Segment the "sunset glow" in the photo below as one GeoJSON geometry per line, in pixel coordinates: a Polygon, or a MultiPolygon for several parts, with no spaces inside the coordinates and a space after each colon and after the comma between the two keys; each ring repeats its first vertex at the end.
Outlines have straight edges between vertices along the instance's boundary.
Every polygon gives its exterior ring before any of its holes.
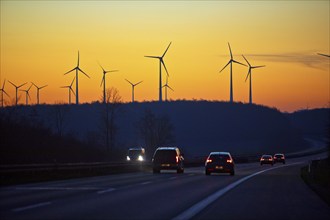
{"type": "MultiPolygon", "coordinates": [[[[18,85],[28,82],[22,89],[27,90],[33,81],[38,87],[49,85],[40,91],[40,102],[50,104],[68,102],[68,90],[59,87],[70,85],[76,73],[63,74],[77,66],[77,53],[80,52],[80,68],[89,75],[90,79],[82,74],[79,75],[79,98],[81,103],[101,101],[103,88],[100,86],[103,74],[98,62],[107,70],[120,70],[106,75],[106,88],[114,87],[118,89],[123,101],[128,102],[132,100],[132,87],[125,79],[135,83],[143,81],[135,90],[135,100],[140,101],[158,100],[159,60],[145,58],[144,55],[161,56],[170,42],[172,43],[164,59],[169,75],[169,85],[174,91],[168,90],[169,100],[194,99],[229,101],[229,67],[218,73],[228,62],[230,58],[228,46],[229,41],[235,60],[245,64],[242,53],[253,66],[266,65],[266,68],[254,69],[252,75],[253,99],[254,103],[278,108],[282,111],[293,111],[306,108],[329,107],[330,59],[316,53],[330,54],[330,1],[232,1],[154,1],[16,1],[1,1],[1,86],[6,78],[5,90],[11,97],[5,97],[6,106],[13,105],[15,96],[15,88],[9,84],[8,80],[18,85]]],[[[233,64],[234,101],[247,103],[249,99],[249,84],[245,79],[249,68],[233,64]]],[[[30,89],[30,104],[37,104],[36,87],[30,89]]],[[[25,104],[25,92],[19,91],[19,104],[25,104]]],[[[166,74],[163,68],[163,86],[166,82],[166,74]]]]}

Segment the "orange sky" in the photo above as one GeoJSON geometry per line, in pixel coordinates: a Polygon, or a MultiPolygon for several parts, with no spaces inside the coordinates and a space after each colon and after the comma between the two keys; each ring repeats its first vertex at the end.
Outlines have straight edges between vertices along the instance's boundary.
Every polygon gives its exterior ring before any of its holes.
{"type": "MultiPolygon", "coordinates": [[[[41,90],[40,97],[42,103],[68,102],[68,91],[59,87],[71,84],[74,74],[62,75],[76,66],[77,58],[77,51],[80,50],[80,66],[91,78],[79,74],[79,94],[80,102],[90,102],[100,99],[102,92],[100,85],[102,77],[102,71],[97,62],[100,62],[106,70],[117,69],[121,71],[107,75],[107,87],[117,87],[124,101],[129,102],[131,98],[131,86],[124,79],[134,82],[144,81],[135,88],[135,100],[158,100],[159,64],[157,60],[145,58],[145,55],[161,56],[171,40],[172,44],[164,59],[165,63],[170,75],[169,84],[175,91],[169,91],[169,98],[174,100],[183,99],[229,100],[229,67],[219,74],[219,70],[229,61],[229,52],[227,42],[230,42],[235,59],[245,64],[241,54],[245,55],[252,65],[267,65],[253,71],[253,99],[255,103],[277,108],[283,111],[292,111],[305,108],[329,107],[329,91],[330,59],[317,55],[318,52],[329,54],[330,1],[241,1],[165,1],[146,2],[134,1],[42,1],[1,1],[1,86],[5,78],[17,84],[28,83],[23,89],[27,89],[31,81],[39,86],[48,85],[45,89],[41,90]]],[[[248,84],[245,79],[248,68],[234,65],[233,69],[234,83],[234,101],[248,102],[248,84]]],[[[14,87],[6,83],[5,90],[11,96],[4,99],[7,104],[12,103],[15,96],[14,87]]],[[[36,103],[36,89],[32,88],[30,94],[32,104],[36,103]]],[[[20,104],[25,102],[25,95],[21,92],[20,104]]],[[[164,74],[163,85],[166,79],[164,74]]]]}

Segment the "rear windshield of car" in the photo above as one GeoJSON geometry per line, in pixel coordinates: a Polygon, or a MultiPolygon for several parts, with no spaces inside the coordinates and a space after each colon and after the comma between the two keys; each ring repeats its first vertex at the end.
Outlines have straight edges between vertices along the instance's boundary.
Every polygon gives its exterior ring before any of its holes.
{"type": "Polygon", "coordinates": [[[281,154],[276,154],[275,157],[283,157],[283,155],[281,154]]]}
{"type": "Polygon", "coordinates": [[[161,158],[161,159],[165,160],[176,159],[174,158],[178,155],[176,155],[176,151],[174,150],[157,150],[155,155],[154,158],[156,160],[161,158]]]}
{"type": "Polygon", "coordinates": [[[268,159],[273,158],[270,156],[263,156],[263,158],[268,159]]]}
{"type": "Polygon", "coordinates": [[[229,155],[225,154],[211,154],[209,158],[210,159],[214,160],[215,161],[226,161],[224,160],[230,159],[229,155]]]}

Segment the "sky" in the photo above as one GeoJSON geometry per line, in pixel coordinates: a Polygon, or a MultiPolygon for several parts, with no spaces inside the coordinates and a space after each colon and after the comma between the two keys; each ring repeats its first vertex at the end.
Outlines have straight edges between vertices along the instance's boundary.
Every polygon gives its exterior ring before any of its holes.
{"type": "MultiPolygon", "coordinates": [[[[144,55],[161,56],[171,41],[172,43],[164,58],[169,75],[168,84],[175,91],[168,91],[168,100],[204,100],[229,101],[230,66],[218,73],[228,62],[230,58],[228,43],[230,43],[234,59],[245,64],[242,53],[252,65],[265,65],[266,67],[252,70],[253,102],[288,112],[304,109],[329,107],[330,93],[330,59],[316,54],[319,53],[330,54],[330,1],[97,1],[1,1],[0,17],[1,42],[1,51],[0,84],[6,79],[5,90],[11,97],[5,97],[6,105],[14,104],[15,90],[8,80],[18,85],[28,82],[22,89],[27,89],[32,82],[39,86],[49,85],[40,91],[40,102],[50,104],[68,102],[68,90],[59,87],[69,85],[75,76],[74,72],[63,75],[77,65],[78,49],[80,54],[80,68],[91,77],[89,78],[79,73],[79,98],[81,103],[88,103],[100,100],[102,96],[102,89],[100,85],[103,75],[100,63],[107,70],[120,70],[106,75],[106,88],[116,87],[124,102],[131,102],[132,87],[125,79],[134,83],[144,81],[135,88],[135,100],[142,102],[158,100],[159,94],[159,61],[155,59],[145,58],[144,55]]],[[[233,64],[233,77],[234,102],[249,102],[249,83],[245,79],[248,71],[247,67],[233,64]]],[[[36,103],[36,87],[30,89],[31,105],[36,103]]],[[[20,103],[25,104],[25,93],[19,90],[20,103]]],[[[162,83],[166,84],[166,75],[163,68],[162,83]]]]}

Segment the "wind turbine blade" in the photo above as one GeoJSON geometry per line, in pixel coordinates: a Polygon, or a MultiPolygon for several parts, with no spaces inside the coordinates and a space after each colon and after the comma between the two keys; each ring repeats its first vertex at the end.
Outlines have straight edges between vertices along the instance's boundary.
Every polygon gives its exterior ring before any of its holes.
{"type": "Polygon", "coordinates": [[[32,82],[31,82],[37,89],[38,87],[38,86],[32,82]]]}
{"type": "Polygon", "coordinates": [[[59,87],[62,88],[70,88],[70,86],[61,86],[63,87],[59,87]]]}
{"type": "Polygon", "coordinates": [[[104,68],[102,67],[100,63],[99,64],[103,71],[103,73],[106,72],[104,68]]]}
{"type": "Polygon", "coordinates": [[[72,83],[71,81],[70,88],[72,86],[74,82],[76,77],[74,77],[72,83]]]}
{"type": "Polygon", "coordinates": [[[174,91],[171,87],[167,85],[167,87],[173,91],[174,91]]]}
{"type": "Polygon", "coordinates": [[[151,58],[155,58],[160,59],[162,57],[154,56],[145,56],[143,57],[151,58]]]}
{"type": "Polygon", "coordinates": [[[141,81],[137,83],[133,86],[136,86],[144,81],[141,81]]]}
{"type": "Polygon", "coordinates": [[[10,97],[8,93],[4,90],[2,90],[4,94],[5,93],[8,97],[10,97]]]}
{"type": "Polygon", "coordinates": [[[112,70],[108,71],[105,71],[105,73],[116,72],[120,71],[118,70],[112,70]]]}
{"type": "Polygon", "coordinates": [[[248,66],[235,60],[232,60],[232,62],[245,66],[248,66]]]}
{"type": "Polygon", "coordinates": [[[220,73],[229,65],[231,61],[230,61],[218,72],[220,73]]]}
{"type": "Polygon", "coordinates": [[[330,59],[330,55],[318,53],[317,54],[322,56],[329,57],[330,59]]]}
{"type": "Polygon", "coordinates": [[[40,89],[47,87],[49,85],[46,85],[39,88],[40,89]]]}
{"type": "Polygon", "coordinates": [[[74,95],[76,96],[76,95],[74,91],[70,86],[69,88],[74,95]]]}
{"type": "Polygon", "coordinates": [[[260,66],[254,66],[251,68],[261,68],[266,66],[264,65],[260,66]]]}
{"type": "Polygon", "coordinates": [[[230,52],[231,59],[233,59],[233,57],[231,49],[229,42],[228,43],[228,44],[230,52]]]}
{"type": "Polygon", "coordinates": [[[75,70],[76,70],[77,67],[76,67],[71,70],[63,74],[65,75],[75,70]]]}
{"type": "Polygon", "coordinates": [[[169,75],[167,69],[163,60],[161,58],[161,62],[163,65],[167,74],[168,77],[169,75]]]}
{"type": "Polygon", "coordinates": [[[33,85],[31,84],[28,90],[26,91],[29,91],[33,85]]]}
{"type": "Polygon", "coordinates": [[[6,80],[5,79],[3,83],[2,89],[3,91],[5,84],[6,80]]]}
{"type": "Polygon", "coordinates": [[[170,43],[165,51],[162,56],[162,59],[164,57],[170,46],[172,42],[170,42],[170,43]]]}
{"type": "Polygon", "coordinates": [[[25,85],[26,84],[28,83],[24,83],[17,87],[18,88],[19,88],[25,85]]]}
{"type": "Polygon", "coordinates": [[[247,63],[249,67],[251,67],[250,63],[248,61],[245,57],[246,56],[242,55],[245,60],[247,63]]]}
{"type": "Polygon", "coordinates": [[[133,86],[135,85],[129,81],[130,80],[124,79],[133,86]]]}
{"type": "Polygon", "coordinates": [[[79,67],[79,49],[78,52],[78,58],[77,67],[79,67]]]}
{"type": "Polygon", "coordinates": [[[90,78],[85,72],[78,67],[79,72],[80,71],[89,78],[90,78]]]}
{"type": "Polygon", "coordinates": [[[246,77],[245,82],[246,82],[248,78],[251,73],[251,69],[250,68],[246,77]]]}
{"type": "Polygon", "coordinates": [[[27,95],[29,99],[30,101],[31,99],[31,98],[28,92],[27,91],[27,95]]]}
{"type": "Polygon", "coordinates": [[[103,84],[105,79],[105,74],[103,74],[102,80],[100,86],[100,88],[103,84]]]}
{"type": "Polygon", "coordinates": [[[15,87],[17,86],[10,81],[7,81],[14,86],[15,87]]]}

